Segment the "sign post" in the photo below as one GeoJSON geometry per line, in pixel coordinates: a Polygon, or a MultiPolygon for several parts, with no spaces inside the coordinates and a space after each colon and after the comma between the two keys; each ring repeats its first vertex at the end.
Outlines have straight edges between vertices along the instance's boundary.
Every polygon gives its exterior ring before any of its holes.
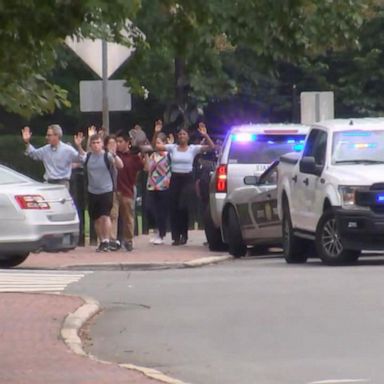
{"type": "Polygon", "coordinates": [[[109,134],[109,112],[108,91],[108,48],[106,40],[102,40],[102,125],[105,130],[106,134],[109,134]]]}

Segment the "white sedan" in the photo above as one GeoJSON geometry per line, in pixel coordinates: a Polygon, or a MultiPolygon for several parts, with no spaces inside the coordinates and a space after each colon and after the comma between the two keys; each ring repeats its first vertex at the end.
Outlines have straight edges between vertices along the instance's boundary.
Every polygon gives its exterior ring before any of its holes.
{"type": "Polygon", "coordinates": [[[248,246],[258,246],[263,248],[270,246],[281,245],[282,241],[282,227],[277,212],[277,166],[279,162],[275,160],[259,178],[255,176],[248,176],[244,177],[244,183],[247,186],[236,188],[225,200],[222,219],[223,225],[223,236],[224,240],[228,245],[229,253],[235,257],[240,257],[246,254],[248,246]]]}
{"type": "Polygon", "coordinates": [[[15,266],[23,262],[28,256],[30,252],[47,251],[61,251],[75,248],[78,242],[79,234],[79,220],[76,208],[68,191],[64,186],[37,182],[7,167],[0,165],[0,268],[6,268],[15,266]]]}

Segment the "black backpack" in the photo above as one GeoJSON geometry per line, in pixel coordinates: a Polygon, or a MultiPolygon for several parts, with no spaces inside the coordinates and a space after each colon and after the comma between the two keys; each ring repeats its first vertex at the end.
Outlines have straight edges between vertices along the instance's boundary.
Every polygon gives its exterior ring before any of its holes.
{"type": "MultiPolygon", "coordinates": [[[[113,186],[113,190],[116,190],[116,182],[113,171],[112,166],[109,160],[107,151],[104,151],[104,161],[107,168],[110,174],[112,181],[113,186]]],[[[87,170],[87,165],[92,152],[88,152],[86,155],[86,159],[84,163],[84,169],[87,170]]]]}

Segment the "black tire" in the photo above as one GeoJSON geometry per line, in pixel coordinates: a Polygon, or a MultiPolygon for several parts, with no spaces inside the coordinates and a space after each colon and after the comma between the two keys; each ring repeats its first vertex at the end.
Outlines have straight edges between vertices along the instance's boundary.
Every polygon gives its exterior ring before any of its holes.
{"type": "Polygon", "coordinates": [[[283,207],[283,218],[282,222],[283,240],[283,254],[285,259],[288,264],[295,264],[304,263],[307,261],[308,253],[308,249],[310,244],[309,240],[303,239],[298,237],[294,235],[290,216],[289,207],[287,203],[283,207]]]}
{"type": "Polygon", "coordinates": [[[335,215],[332,209],[328,209],[322,215],[318,223],[316,231],[316,249],[319,256],[323,262],[328,265],[337,265],[347,263],[352,263],[357,261],[360,254],[359,251],[346,250],[343,246],[338,231],[335,215]]]}
{"type": "Polygon", "coordinates": [[[20,264],[26,260],[29,254],[29,252],[25,252],[27,253],[13,254],[0,254],[0,268],[10,268],[16,266],[20,264]]]}
{"type": "Polygon", "coordinates": [[[211,217],[210,212],[209,206],[208,206],[205,211],[204,218],[204,229],[208,244],[209,250],[212,251],[225,251],[227,250],[227,246],[222,240],[220,228],[215,227],[211,217]]]}
{"type": "Polygon", "coordinates": [[[231,205],[228,209],[228,213],[227,217],[228,221],[226,224],[227,228],[227,236],[229,252],[231,255],[237,258],[245,256],[247,252],[247,247],[244,242],[242,236],[240,225],[235,209],[231,205]]]}

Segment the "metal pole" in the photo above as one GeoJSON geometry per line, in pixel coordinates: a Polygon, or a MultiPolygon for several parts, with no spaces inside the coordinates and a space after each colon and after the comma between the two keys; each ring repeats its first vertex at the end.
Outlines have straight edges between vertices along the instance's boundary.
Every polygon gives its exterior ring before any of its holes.
{"type": "Polygon", "coordinates": [[[102,125],[108,135],[109,133],[109,115],[108,94],[108,68],[107,41],[102,40],[102,125]]]}

